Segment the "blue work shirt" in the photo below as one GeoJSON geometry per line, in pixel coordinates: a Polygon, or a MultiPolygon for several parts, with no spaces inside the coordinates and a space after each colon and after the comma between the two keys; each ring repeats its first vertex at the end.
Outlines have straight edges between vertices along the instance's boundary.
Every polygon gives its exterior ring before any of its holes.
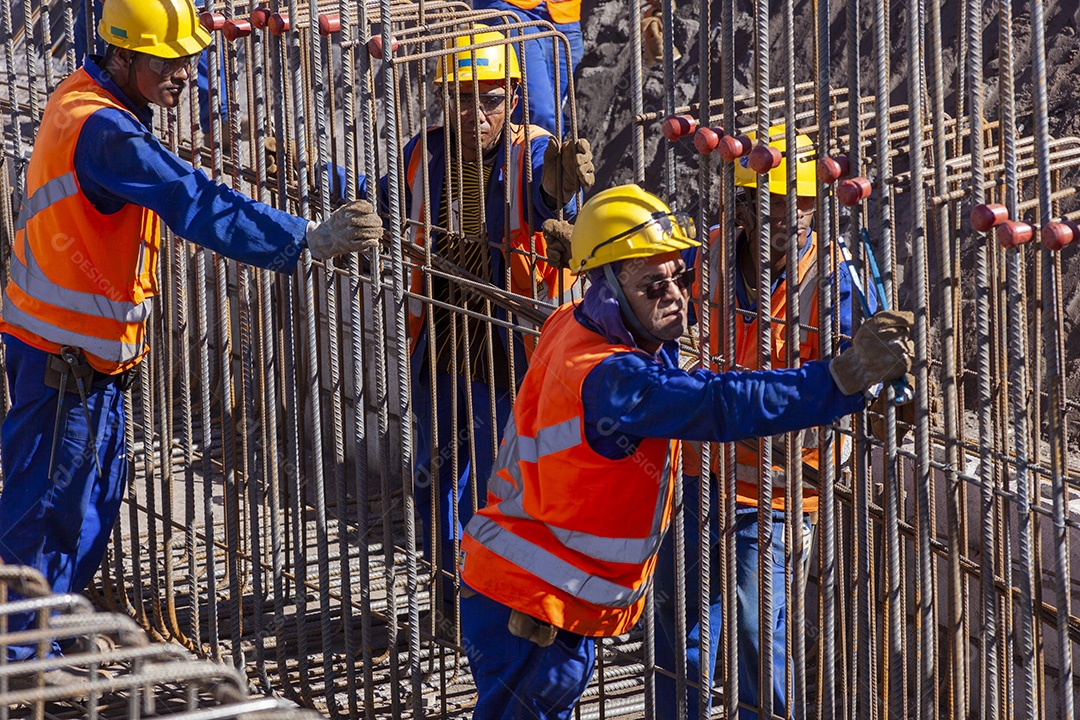
{"type": "Polygon", "coordinates": [[[292,272],[304,246],[309,222],[254,200],[210,179],[166,149],[152,131],[153,110],[150,106],[136,107],[100,67],[96,58],[87,58],[84,68],[95,81],[136,116],[111,108],[97,110],[85,122],[76,145],[74,167],[79,186],[89,202],[102,214],[111,215],[129,203],[150,209],[178,236],[243,263],[280,272],[292,272]]]}
{"type": "MultiPolygon", "coordinates": [[[[833,380],[826,361],[807,362],[797,369],[782,369],[765,372],[733,372],[717,374],[706,369],[682,370],[678,364],[679,346],[677,340],[665,343],[654,356],[645,351],[616,353],[604,359],[586,376],[582,389],[586,441],[595,452],[611,460],[632,456],[641,440],[647,437],[696,441],[729,442],[749,437],[769,436],[813,426],[829,424],[864,407],[863,394],[845,396],[833,380]]],[[[584,314],[579,303],[574,316],[580,323],[602,334],[602,330],[584,314]]]]}

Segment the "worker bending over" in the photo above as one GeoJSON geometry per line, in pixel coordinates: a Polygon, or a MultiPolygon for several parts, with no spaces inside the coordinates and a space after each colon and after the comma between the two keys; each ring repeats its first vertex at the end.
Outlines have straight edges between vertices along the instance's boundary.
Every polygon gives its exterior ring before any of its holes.
{"type": "MultiPolygon", "coordinates": [[[[166,150],[152,133],[152,105],[175,109],[210,35],[200,26],[191,0],[106,0],[98,32],[108,45],[105,58],[93,58],[59,85],[46,106],[27,172],[25,195],[17,222],[0,325],[6,352],[6,368],[12,405],[0,429],[4,484],[0,500],[0,560],[40,569],[56,593],[81,592],[100,565],[124,493],[128,469],[125,445],[124,393],[146,351],[146,325],[158,287],[159,228],[162,221],[179,236],[247,264],[290,273],[305,246],[319,259],[377,246],[384,230],[368,202],[347,204],[320,226],[251,200],[211,180],[166,150]]],[[[33,657],[36,647],[8,646],[9,661],[33,657]]],[[[25,629],[33,620],[30,614],[9,617],[9,632],[25,629]]]]}
{"type": "MultiPolygon", "coordinates": [[[[626,633],[640,618],[671,508],[679,440],[727,442],[831,423],[864,407],[864,391],[882,380],[902,376],[911,363],[910,313],[881,313],[863,324],[848,351],[831,362],[815,361],[796,369],[718,374],[702,368],[689,373],[678,368],[678,339],[686,330],[688,295],[694,276],[679,253],[698,244],[692,221],[633,184],[602,191],[584,205],[573,231],[570,261],[574,272],[588,272],[591,283],[582,302],[563,305],[547,321],[514,406],[488,487],[488,503],[466,526],[461,563],[464,644],[479,694],[474,720],[521,717],[568,718],[593,673],[594,639],[626,633]]],[[[549,258],[565,256],[553,243],[549,258]]]]}
{"type": "MultiPolygon", "coordinates": [[[[770,127],[771,146],[782,154],[781,163],[769,172],[771,260],[770,331],[770,366],[787,367],[788,272],[797,272],[800,332],[799,357],[801,364],[819,359],[818,318],[819,301],[818,246],[813,224],[817,192],[815,150],[811,138],[797,134],[796,175],[798,256],[790,264],[787,252],[787,164],[791,157],[786,151],[785,126],[770,127]]],[[[735,528],[739,702],[749,706],[758,706],[759,629],[758,462],[757,443],[736,445],[737,510],[735,528]]],[[[735,364],[739,369],[759,370],[759,327],[756,315],[760,274],[756,194],[758,175],[740,162],[735,167],[736,266],[734,296],[738,313],[735,320],[735,364]]],[[[773,464],[772,543],[767,564],[774,581],[771,622],[773,637],[773,713],[786,717],[786,619],[784,513],[786,479],[783,466],[773,464]]],[[[657,664],[668,669],[676,667],[675,572],[673,541],[669,536],[660,551],[657,572],[657,664]]],[[[686,654],[687,706],[692,716],[699,708],[697,688],[701,659],[697,568],[688,567],[684,579],[687,605],[686,654]]],[[[689,547],[698,543],[699,531],[700,443],[686,443],[683,456],[684,535],[689,547]]],[[[717,227],[710,234],[711,313],[710,334],[712,357],[719,357],[722,319],[718,310],[720,294],[728,290],[719,277],[721,244],[717,227]]],[[[714,677],[716,652],[720,641],[721,603],[718,547],[712,551],[708,678],[714,677]]],[[[829,277],[825,287],[837,286],[838,333],[845,338],[852,335],[852,290],[849,276],[842,272],[829,277]]],[[[657,675],[657,715],[663,720],[676,717],[676,681],[662,673],[657,675]]],[[[816,477],[820,465],[816,432],[803,433],[802,457],[805,477],[816,477]]],[[[709,528],[719,528],[720,482],[716,476],[718,453],[711,454],[709,528]]],[[[811,516],[818,510],[818,491],[805,487],[799,542],[809,543],[811,516]]],[[[758,717],[754,711],[740,710],[743,720],[758,717]]],[[[840,453],[851,448],[845,441],[840,453]]],[[[713,544],[719,539],[714,530],[713,544]]]]}

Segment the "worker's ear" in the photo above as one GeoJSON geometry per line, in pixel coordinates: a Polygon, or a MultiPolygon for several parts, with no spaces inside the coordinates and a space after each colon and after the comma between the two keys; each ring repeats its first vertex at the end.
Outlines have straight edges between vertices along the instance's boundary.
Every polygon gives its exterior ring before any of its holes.
{"type": "Polygon", "coordinates": [[[510,93],[512,94],[511,109],[511,114],[517,108],[520,98],[519,87],[520,83],[511,82],[510,93]]]}

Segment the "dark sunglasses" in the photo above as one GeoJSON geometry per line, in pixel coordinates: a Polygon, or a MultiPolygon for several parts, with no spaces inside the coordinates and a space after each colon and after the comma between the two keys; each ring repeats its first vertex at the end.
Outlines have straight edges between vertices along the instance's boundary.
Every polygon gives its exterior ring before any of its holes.
{"type": "Polygon", "coordinates": [[[474,108],[474,97],[476,98],[475,102],[479,105],[479,109],[486,114],[492,114],[504,108],[507,97],[505,94],[497,93],[490,93],[475,95],[472,93],[460,93],[460,104],[458,105],[458,100],[452,92],[446,93],[440,89],[439,94],[441,96],[445,94],[462,110],[469,110],[474,108]]]}
{"type": "Polygon", "coordinates": [[[679,290],[683,292],[689,291],[692,286],[695,279],[695,268],[688,268],[672,277],[655,281],[641,287],[647,299],[656,300],[661,298],[667,293],[667,283],[674,283],[679,290]]]}
{"type": "Polygon", "coordinates": [[[185,68],[188,72],[189,76],[193,74],[195,66],[197,65],[200,55],[197,53],[192,55],[176,58],[167,59],[153,56],[149,57],[147,65],[154,72],[163,77],[170,77],[185,68]]]}

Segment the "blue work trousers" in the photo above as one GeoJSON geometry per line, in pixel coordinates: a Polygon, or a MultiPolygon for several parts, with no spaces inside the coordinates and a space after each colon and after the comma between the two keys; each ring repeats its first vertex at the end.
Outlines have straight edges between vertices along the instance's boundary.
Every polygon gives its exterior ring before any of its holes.
{"type": "Polygon", "coordinates": [[[507,630],[511,609],[485,596],[478,594],[461,600],[461,620],[464,646],[478,693],[478,700],[472,715],[472,720],[568,720],[592,677],[595,661],[595,639],[563,630],[559,631],[552,645],[544,649],[530,641],[514,636],[507,630]]]}
{"type": "MultiPolygon", "coordinates": [[[[565,53],[560,40],[558,54],[553,46],[551,38],[524,41],[526,77],[529,102],[530,123],[556,135],[556,117],[558,112],[563,112],[562,136],[569,135],[569,113],[562,111],[568,95],[569,83],[565,53]],[[559,68],[559,83],[557,96],[554,79],[556,62],[559,68]]],[[[564,23],[554,23],[544,2],[529,10],[525,10],[502,0],[473,0],[474,9],[494,10],[514,13],[521,22],[544,21],[552,23],[556,30],[566,35],[570,48],[571,73],[576,72],[584,53],[584,49],[580,22],[564,23]]],[[[511,118],[515,123],[522,123],[523,113],[520,104],[511,118]]],[[[527,35],[539,32],[539,28],[531,27],[522,31],[527,35]]]]}
{"type": "MultiPolygon", "coordinates": [[[[739,699],[742,704],[756,707],[759,699],[758,669],[761,656],[760,644],[758,515],[756,508],[740,507],[736,514],[736,584],[739,699]]],[[[773,714],[787,717],[785,690],[787,661],[786,650],[786,625],[784,512],[773,511],[770,567],[772,578],[772,613],[773,651],[772,656],[773,714]]],[[[697,552],[700,545],[697,519],[698,497],[698,478],[684,476],[684,525],[687,553],[686,566],[687,682],[698,682],[701,659],[697,552]]],[[[657,663],[670,669],[675,667],[674,542],[669,534],[660,551],[657,572],[656,651],[657,663]]],[[[711,555],[708,660],[710,686],[714,684],[716,656],[720,640],[722,603],[716,529],[718,513],[717,486],[714,481],[711,485],[711,534],[714,545],[711,555]]],[[[676,680],[657,674],[657,717],[663,720],[676,717],[676,680]]],[[[696,717],[698,710],[698,690],[687,686],[688,717],[696,717]]],[[[741,707],[739,720],[757,720],[756,712],[741,707]]],[[[805,537],[809,536],[809,517],[803,523],[805,537]]]]}
{"type": "MultiPolygon", "coordinates": [[[[78,593],[86,588],[101,563],[123,498],[128,472],[125,439],[124,395],[115,378],[99,378],[90,387],[85,406],[77,393],[65,393],[57,424],[58,391],[43,384],[48,355],[5,333],[6,369],[12,405],[0,429],[0,451],[4,475],[0,503],[0,559],[7,564],[25,565],[41,571],[55,593],[78,593]],[[50,456],[57,427],[55,458],[50,475],[50,456]],[[95,452],[101,467],[100,475],[94,459],[95,452]]],[[[8,659],[14,661],[33,658],[37,647],[8,647],[8,659]]],[[[34,615],[27,614],[9,618],[9,631],[20,631],[33,625],[34,615]]]]}
{"type": "MultiPolygon", "coordinates": [[[[493,438],[499,442],[512,408],[509,391],[497,388],[494,400],[496,423],[492,425],[492,399],[487,385],[458,376],[455,395],[451,375],[437,371],[434,377],[437,417],[433,424],[431,401],[431,373],[424,371],[414,371],[413,388],[413,408],[415,423],[415,463],[414,482],[416,506],[422,523],[425,554],[430,561],[433,557],[432,484],[436,482],[435,493],[438,497],[439,541],[438,567],[445,573],[457,574],[457,559],[454,554],[454,537],[461,538],[462,529],[473,515],[471,475],[474,465],[478,506],[486,505],[487,483],[493,464],[493,438]],[[454,523],[453,509],[455,448],[457,456],[457,479],[458,523],[454,523]],[[452,404],[456,396],[458,428],[453,427],[452,404]],[[437,429],[437,447],[432,444],[432,428],[437,429]],[[466,395],[471,392],[471,417],[466,395]],[[474,435],[470,439],[470,424],[474,435]]],[[[452,606],[453,598],[444,593],[443,603],[452,606]]]]}

